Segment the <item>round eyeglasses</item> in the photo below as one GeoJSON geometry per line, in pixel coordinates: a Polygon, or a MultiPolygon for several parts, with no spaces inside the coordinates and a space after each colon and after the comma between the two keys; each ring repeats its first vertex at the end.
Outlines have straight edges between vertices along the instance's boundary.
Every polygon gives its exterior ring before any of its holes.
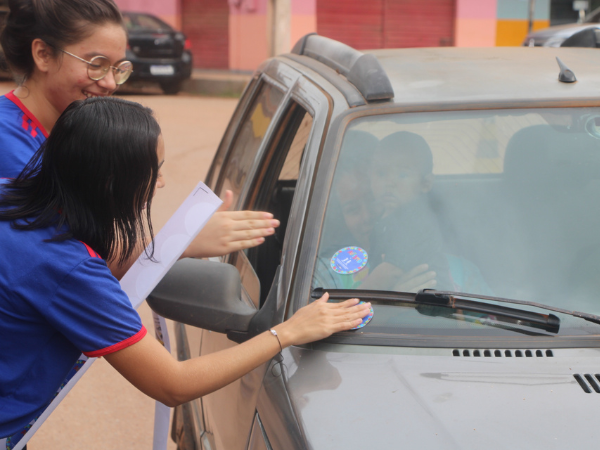
{"type": "Polygon", "coordinates": [[[118,85],[125,83],[133,71],[133,64],[129,61],[123,61],[116,66],[112,66],[108,58],[101,56],[95,56],[88,61],[67,51],[60,49],[63,52],[79,60],[88,64],[87,72],[90,79],[96,81],[103,79],[106,76],[110,69],[112,69],[115,82],[118,85]]]}

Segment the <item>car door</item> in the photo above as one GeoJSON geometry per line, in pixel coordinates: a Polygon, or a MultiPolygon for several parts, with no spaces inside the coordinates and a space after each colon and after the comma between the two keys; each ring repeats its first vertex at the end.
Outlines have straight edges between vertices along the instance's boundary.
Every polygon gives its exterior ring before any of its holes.
{"type": "MultiPolygon", "coordinates": [[[[211,183],[217,194],[222,195],[227,188],[233,191],[235,203],[239,208],[269,210],[282,222],[277,232],[258,248],[239,252],[223,259],[238,267],[242,280],[242,300],[258,310],[269,293],[276,274],[284,253],[284,245],[289,229],[298,232],[296,220],[288,227],[288,219],[293,208],[303,214],[304,207],[293,207],[296,189],[307,189],[329,111],[329,101],[314,85],[299,76],[298,72],[282,64],[278,63],[260,77],[243,113],[235,113],[232,122],[239,116],[235,130],[228,129],[224,138],[231,141],[228,151],[218,153],[210,173],[211,183]]],[[[256,400],[267,363],[239,380],[220,390],[188,405],[195,422],[197,438],[206,449],[243,449],[247,447],[254,416],[256,400]]],[[[178,340],[191,356],[211,353],[237,345],[221,334],[178,325],[178,340]]],[[[286,269],[293,267],[291,262],[286,269]]]]}

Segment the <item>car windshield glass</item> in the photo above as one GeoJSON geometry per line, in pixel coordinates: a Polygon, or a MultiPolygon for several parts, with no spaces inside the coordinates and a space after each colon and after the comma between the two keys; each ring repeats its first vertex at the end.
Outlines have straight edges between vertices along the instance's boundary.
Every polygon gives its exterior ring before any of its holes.
{"type": "MultiPolygon", "coordinates": [[[[429,288],[530,301],[600,315],[597,293],[600,288],[600,135],[600,109],[578,108],[397,114],[364,117],[352,121],[345,131],[330,192],[313,275],[313,287],[408,292],[429,288]]],[[[408,306],[376,305],[371,331],[378,327],[401,330],[403,334],[430,332],[482,335],[524,332],[494,325],[493,317],[472,314],[457,321],[457,314],[436,316],[422,314],[408,306]]],[[[560,313],[561,335],[600,334],[600,326],[560,313]]]]}

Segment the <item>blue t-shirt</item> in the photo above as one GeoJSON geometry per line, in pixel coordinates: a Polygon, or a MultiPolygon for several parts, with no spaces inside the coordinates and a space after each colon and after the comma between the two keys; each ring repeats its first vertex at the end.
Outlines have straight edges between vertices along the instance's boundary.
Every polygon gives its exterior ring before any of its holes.
{"type": "Polygon", "coordinates": [[[0,97],[0,178],[16,178],[49,135],[35,117],[11,91],[10,93],[0,97]]]}
{"type": "Polygon", "coordinates": [[[14,230],[8,221],[0,221],[0,439],[18,432],[40,415],[53,398],[61,384],[82,353],[91,357],[103,356],[125,348],[141,340],[147,333],[136,311],[101,257],[85,244],[74,239],[61,242],[45,242],[57,233],[54,227],[28,231],[14,230]]]}

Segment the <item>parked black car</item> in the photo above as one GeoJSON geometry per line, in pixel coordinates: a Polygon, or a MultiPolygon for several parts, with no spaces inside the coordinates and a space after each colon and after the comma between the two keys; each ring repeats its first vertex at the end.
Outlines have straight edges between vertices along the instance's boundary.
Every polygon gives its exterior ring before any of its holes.
{"type": "Polygon", "coordinates": [[[174,29],[169,25],[153,15],[144,13],[122,12],[128,35],[127,59],[133,63],[133,72],[129,80],[146,80],[157,81],[166,94],[175,94],[180,90],[183,80],[190,78],[192,67],[192,56],[190,50],[190,44],[184,34],[174,29]]]}

